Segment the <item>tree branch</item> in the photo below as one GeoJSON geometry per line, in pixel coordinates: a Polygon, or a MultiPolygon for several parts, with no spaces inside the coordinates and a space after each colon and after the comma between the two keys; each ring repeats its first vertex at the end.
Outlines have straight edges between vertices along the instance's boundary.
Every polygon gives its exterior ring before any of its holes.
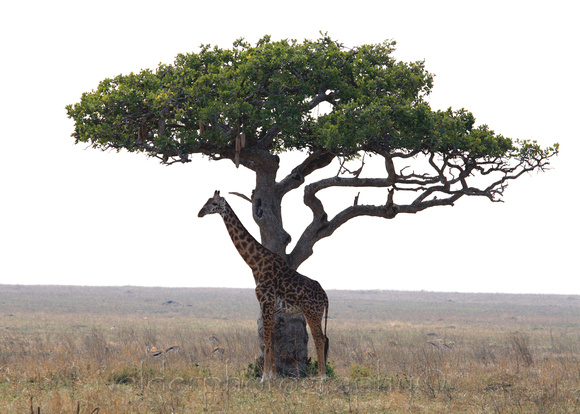
{"type": "Polygon", "coordinates": [[[335,157],[335,155],[325,150],[317,150],[308,155],[308,156],[303,162],[292,170],[292,172],[276,184],[276,191],[280,198],[281,198],[290,191],[299,187],[305,182],[305,178],[312,173],[329,165],[335,157]]]}
{"type": "Polygon", "coordinates": [[[261,149],[270,149],[271,146],[274,139],[281,130],[281,129],[278,125],[274,125],[267,131],[264,137],[260,139],[257,143],[257,147],[261,149]]]}
{"type": "Polygon", "coordinates": [[[243,199],[252,203],[252,199],[244,194],[243,193],[235,192],[229,192],[229,194],[235,195],[243,199]]]}
{"type": "Polygon", "coordinates": [[[485,157],[478,159],[466,153],[448,153],[424,152],[429,170],[423,173],[404,173],[407,166],[397,173],[391,153],[384,156],[387,178],[344,178],[336,176],[320,180],[306,186],[304,192],[304,203],[312,211],[313,217],[311,222],[304,231],[295,247],[288,257],[292,266],[296,268],[313,253],[313,245],[323,238],[330,236],[340,227],[353,218],[364,216],[392,219],[399,214],[414,214],[432,207],[443,206],[453,206],[456,201],[465,195],[486,197],[493,202],[499,202],[510,180],[518,179],[522,174],[547,167],[549,157],[555,154],[532,157],[522,157],[514,164],[513,157],[485,157]],[[382,205],[359,205],[357,195],[355,204],[345,208],[329,220],[322,201],[317,197],[317,192],[333,187],[359,187],[390,188],[386,203],[382,205]],[[405,204],[394,204],[394,195],[399,192],[417,192],[418,196],[405,204]],[[470,180],[481,184],[481,178],[497,175],[493,181],[486,183],[484,187],[471,185],[470,180]]]}
{"type": "Polygon", "coordinates": [[[328,88],[326,84],[322,84],[319,88],[318,92],[310,102],[308,102],[308,110],[311,110],[315,108],[321,103],[324,102],[328,102],[332,104],[334,101],[334,94],[332,91],[330,94],[326,94],[327,88],[328,88]]]}

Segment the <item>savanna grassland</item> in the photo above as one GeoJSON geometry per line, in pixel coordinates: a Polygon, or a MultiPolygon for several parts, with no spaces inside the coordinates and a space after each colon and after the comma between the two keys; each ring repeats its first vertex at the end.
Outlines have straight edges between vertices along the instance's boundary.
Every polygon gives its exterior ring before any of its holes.
{"type": "Polygon", "coordinates": [[[330,378],[323,382],[312,377],[274,380],[263,386],[255,376],[252,365],[259,351],[256,324],[258,308],[252,289],[179,289],[127,287],[0,286],[0,412],[5,413],[227,413],[306,413],[310,412],[347,413],[410,413],[580,413],[580,296],[476,294],[376,291],[329,291],[330,309],[328,324],[330,378]]]}

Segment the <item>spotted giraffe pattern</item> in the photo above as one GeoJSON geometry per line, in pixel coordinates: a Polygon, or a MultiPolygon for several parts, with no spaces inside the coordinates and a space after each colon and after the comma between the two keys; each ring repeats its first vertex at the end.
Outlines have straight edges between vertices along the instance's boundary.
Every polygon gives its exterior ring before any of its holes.
{"type": "Polygon", "coordinates": [[[310,328],[316,347],[318,362],[318,373],[321,377],[325,377],[328,346],[328,339],[326,335],[326,330],[328,311],[328,298],[324,290],[318,282],[302,275],[290,267],[284,259],[277,254],[265,248],[248,232],[225,199],[216,191],[199,212],[198,216],[202,217],[208,214],[220,214],[234,245],[244,260],[252,270],[256,284],[256,296],[259,302],[262,315],[264,330],[264,369],[262,381],[275,377],[274,334],[275,314],[281,312],[293,314],[303,313],[310,328]],[[323,316],[325,320],[325,326],[323,332],[322,325],[323,316]]]}

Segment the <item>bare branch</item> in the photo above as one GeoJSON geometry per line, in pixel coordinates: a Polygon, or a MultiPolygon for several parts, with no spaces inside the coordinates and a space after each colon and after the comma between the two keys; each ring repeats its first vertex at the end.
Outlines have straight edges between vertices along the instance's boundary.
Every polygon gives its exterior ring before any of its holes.
{"type": "Polygon", "coordinates": [[[229,194],[235,195],[247,201],[252,202],[252,199],[249,197],[241,193],[237,192],[229,192],[229,194]]]}
{"type": "Polygon", "coordinates": [[[304,231],[296,246],[288,257],[295,268],[312,254],[314,244],[323,238],[330,236],[340,227],[351,219],[362,216],[370,216],[391,219],[400,214],[414,214],[428,208],[440,206],[453,206],[458,199],[464,196],[483,196],[494,202],[500,202],[509,181],[519,178],[524,173],[547,168],[549,156],[539,155],[535,157],[521,157],[514,162],[514,158],[490,157],[477,158],[469,154],[457,152],[440,153],[424,151],[427,169],[418,173],[414,172],[406,173],[407,165],[397,173],[394,158],[407,158],[407,154],[400,155],[384,154],[387,178],[345,178],[336,176],[320,180],[306,186],[304,192],[304,203],[312,211],[313,217],[311,222],[304,231]],[[350,187],[389,188],[387,199],[384,205],[363,205],[359,203],[360,191],[356,196],[353,204],[345,208],[329,220],[322,201],[318,198],[317,192],[333,187],[350,187]],[[419,194],[409,203],[395,204],[396,192],[415,192],[419,194]],[[496,176],[490,182],[488,178],[496,176]]]}
{"type": "Polygon", "coordinates": [[[347,173],[353,176],[355,177],[353,178],[358,178],[362,172],[363,169],[365,164],[364,160],[365,158],[366,153],[364,153],[361,162],[361,166],[356,170],[355,171],[351,171],[347,168],[345,166],[346,161],[347,161],[346,157],[342,160],[340,164],[339,171],[336,176],[347,173]]]}

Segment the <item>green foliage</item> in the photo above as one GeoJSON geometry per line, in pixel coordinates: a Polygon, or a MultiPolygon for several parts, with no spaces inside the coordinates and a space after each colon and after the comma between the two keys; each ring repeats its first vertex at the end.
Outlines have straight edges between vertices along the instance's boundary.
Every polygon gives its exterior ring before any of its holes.
{"type": "Polygon", "coordinates": [[[161,64],[156,70],[146,70],[103,80],[94,91],[82,94],[80,102],[66,107],[69,117],[76,121],[73,136],[76,140],[103,149],[113,148],[147,152],[160,157],[185,162],[193,152],[230,157],[237,137],[243,133],[246,147],[259,147],[273,153],[297,149],[322,149],[347,156],[363,151],[379,153],[392,150],[467,153],[477,157],[494,157],[530,155],[543,150],[536,145],[525,142],[515,145],[512,140],[496,134],[485,125],[474,129],[475,117],[466,110],[433,111],[425,100],[433,85],[433,76],[424,68],[424,62],[398,63],[392,56],[395,46],[393,41],[348,48],[325,35],[314,41],[279,40],[275,42],[267,35],[254,46],[240,39],[229,50],[204,45],[198,53],[179,54],[172,65],[161,64]],[[331,109],[320,107],[323,102],[331,109]]]}
{"type": "MultiPolygon", "coordinates": [[[[301,373],[300,377],[316,377],[318,374],[318,364],[317,359],[308,358],[306,367],[301,373]]],[[[336,378],[337,376],[335,369],[333,365],[330,361],[326,361],[326,377],[330,379],[336,378]]]]}
{"type": "Polygon", "coordinates": [[[257,363],[250,363],[244,372],[244,376],[248,379],[252,379],[259,378],[262,370],[257,363]]]}
{"type": "MultiPolygon", "coordinates": [[[[316,359],[312,359],[308,358],[306,366],[304,370],[300,372],[300,377],[316,377],[318,374],[318,364],[316,359]]],[[[244,372],[244,376],[249,379],[260,378],[263,368],[258,365],[258,363],[250,363],[244,372]]],[[[335,369],[331,362],[327,361],[326,366],[326,374],[327,378],[336,378],[337,376],[335,369]]]]}

